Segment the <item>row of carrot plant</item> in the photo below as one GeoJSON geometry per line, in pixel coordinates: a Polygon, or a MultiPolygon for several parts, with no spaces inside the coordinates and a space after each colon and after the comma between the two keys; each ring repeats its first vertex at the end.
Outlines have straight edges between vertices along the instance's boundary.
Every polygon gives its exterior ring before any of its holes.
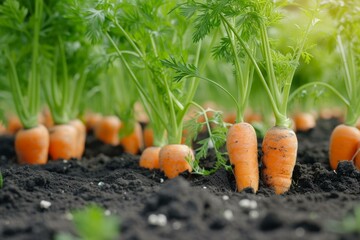
{"type": "Polygon", "coordinates": [[[298,144],[294,128],[299,131],[306,131],[315,126],[314,105],[318,105],[323,117],[327,117],[325,107],[345,108],[342,123],[332,133],[329,144],[329,164],[335,170],[339,161],[350,160],[360,169],[360,132],[356,127],[360,112],[360,84],[358,79],[360,46],[359,5],[356,0],[342,1],[299,0],[295,1],[237,0],[178,0],[66,0],[62,1],[40,0],[4,0],[0,6],[0,50],[2,57],[0,61],[0,92],[2,117],[8,133],[16,133],[15,146],[18,162],[29,164],[45,164],[49,157],[54,160],[76,158],[81,159],[84,151],[87,130],[91,130],[97,138],[107,144],[123,146],[125,153],[140,154],[140,166],[152,169],[161,169],[169,179],[185,171],[201,174],[210,174],[221,168],[234,171],[238,191],[251,187],[255,193],[259,186],[258,138],[262,138],[262,178],[278,195],[289,190],[296,160],[298,144]],[[211,169],[201,167],[200,160],[207,158],[210,147],[215,153],[217,161],[211,169]],[[202,130],[206,137],[198,141],[195,151],[191,148],[202,130]],[[139,121],[147,126],[142,128],[139,121]]]}

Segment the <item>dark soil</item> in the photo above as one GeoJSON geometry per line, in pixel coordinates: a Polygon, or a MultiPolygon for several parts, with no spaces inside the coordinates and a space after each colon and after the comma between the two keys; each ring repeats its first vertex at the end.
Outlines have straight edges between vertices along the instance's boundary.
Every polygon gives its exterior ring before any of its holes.
{"type": "Polygon", "coordinates": [[[13,138],[3,136],[0,141],[0,167],[4,180],[4,185],[0,192],[0,239],[54,239],[55,235],[61,232],[76,233],[70,215],[72,210],[82,208],[92,203],[96,203],[121,220],[121,239],[187,239],[327,239],[360,239],[360,235],[352,233],[339,233],[333,226],[334,221],[339,221],[353,212],[354,208],[360,204],[360,174],[351,163],[342,163],[336,171],[330,170],[327,154],[329,134],[337,122],[333,120],[321,120],[315,129],[304,133],[298,133],[299,147],[297,164],[294,170],[293,183],[290,191],[283,195],[276,195],[262,183],[259,192],[255,195],[250,191],[236,192],[234,178],[231,173],[221,170],[210,176],[205,177],[185,174],[173,180],[167,180],[161,172],[143,169],[138,166],[139,157],[122,153],[122,148],[104,145],[88,136],[85,157],[79,161],[52,161],[42,166],[29,166],[17,165],[13,145],[13,138]],[[164,214],[167,221],[161,225],[150,223],[149,217],[164,214]],[[41,200],[51,201],[51,206],[47,209],[40,208],[41,200]]]}

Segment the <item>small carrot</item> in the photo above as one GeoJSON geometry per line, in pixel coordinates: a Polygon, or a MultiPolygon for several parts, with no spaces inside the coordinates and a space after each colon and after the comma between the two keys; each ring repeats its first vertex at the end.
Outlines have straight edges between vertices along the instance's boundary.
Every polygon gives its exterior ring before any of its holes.
{"type": "Polygon", "coordinates": [[[257,192],[259,184],[258,154],[256,133],[253,127],[249,124],[245,122],[243,122],[232,125],[228,131],[226,145],[230,160],[231,164],[233,164],[235,168],[234,172],[238,191],[241,191],[245,188],[251,187],[255,192],[257,192]]]}
{"type": "Polygon", "coordinates": [[[140,164],[141,167],[151,169],[158,169],[160,168],[159,161],[159,155],[161,148],[162,147],[149,147],[145,149],[141,155],[139,164],[140,164]]]}
{"type": "Polygon", "coordinates": [[[165,146],[161,148],[159,155],[160,169],[164,171],[165,175],[169,178],[173,178],[177,177],[181,173],[187,171],[191,172],[193,170],[187,160],[192,161],[194,160],[194,156],[193,152],[187,145],[179,144],[171,144],[165,146]]]}
{"type": "MultiPolygon", "coordinates": [[[[127,153],[133,154],[134,155],[138,153],[139,153],[139,151],[143,149],[143,142],[142,129],[140,124],[139,123],[135,123],[135,127],[133,132],[129,135],[125,136],[126,137],[121,138],[120,143],[124,148],[124,151],[127,153]]],[[[121,132],[121,127],[120,130],[121,132]]]]}
{"type": "Polygon", "coordinates": [[[49,109],[44,109],[42,112],[42,116],[43,124],[49,129],[54,126],[54,121],[52,117],[51,113],[49,109]]]}
{"type": "Polygon", "coordinates": [[[232,113],[227,113],[224,118],[224,122],[228,123],[233,124],[236,122],[236,113],[234,112],[230,112],[232,113]]]}
{"type": "Polygon", "coordinates": [[[95,136],[100,140],[107,144],[109,144],[114,145],[114,146],[119,144],[119,131],[121,127],[121,122],[118,117],[114,116],[103,116],[96,125],[95,130],[95,136]]]}
{"type": "Polygon", "coordinates": [[[95,113],[88,113],[85,115],[85,119],[86,131],[88,132],[95,129],[95,128],[97,124],[101,119],[102,118],[101,114],[95,113]]]}
{"type": "Polygon", "coordinates": [[[262,147],[263,155],[262,160],[263,164],[263,168],[262,172],[265,183],[274,189],[276,194],[281,194],[289,190],[291,185],[292,177],[293,170],[296,162],[296,157],[297,153],[298,143],[296,136],[293,130],[285,127],[279,127],[275,126],[268,130],[263,140],[262,147]]]}
{"type": "Polygon", "coordinates": [[[77,143],[75,157],[79,159],[81,159],[85,149],[86,133],[86,128],[83,122],[78,119],[76,119],[71,121],[70,120],[69,124],[75,127],[77,131],[77,138],[76,145],[77,143]]]}
{"type": "Polygon", "coordinates": [[[144,144],[146,148],[149,147],[153,146],[154,144],[154,133],[152,128],[148,126],[146,126],[143,132],[143,134],[144,144]]]}
{"type": "Polygon", "coordinates": [[[346,161],[351,161],[358,148],[358,145],[360,141],[360,131],[355,127],[350,126],[343,124],[339,124],[333,131],[330,137],[329,148],[329,159],[331,168],[334,170],[336,169],[339,162],[343,160],[348,160],[346,161]]]}
{"type": "Polygon", "coordinates": [[[50,141],[49,154],[51,158],[51,159],[55,160],[62,159],[69,159],[75,157],[76,157],[78,133],[75,127],[71,125],[67,124],[59,124],[61,125],[56,125],[49,130],[50,134],[50,141]]]}
{"type": "Polygon", "coordinates": [[[7,133],[8,131],[8,133],[13,135],[17,133],[19,130],[23,128],[23,126],[20,120],[17,116],[13,115],[8,118],[7,133]]]}
{"type": "Polygon", "coordinates": [[[49,133],[47,129],[42,125],[37,125],[39,126],[33,128],[27,129],[22,129],[17,132],[15,139],[15,149],[17,156],[18,162],[24,164],[44,164],[48,161],[49,139],[49,133]]]}
{"type": "Polygon", "coordinates": [[[316,125],[316,120],[314,116],[312,114],[304,112],[297,112],[293,117],[295,131],[307,131],[315,127],[316,125]]]}

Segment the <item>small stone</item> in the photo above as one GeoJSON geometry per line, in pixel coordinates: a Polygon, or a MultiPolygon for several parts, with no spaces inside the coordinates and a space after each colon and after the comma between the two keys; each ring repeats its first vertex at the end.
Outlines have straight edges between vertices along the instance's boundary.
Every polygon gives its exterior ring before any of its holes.
{"type": "Polygon", "coordinates": [[[70,212],[66,212],[68,213],[65,213],[65,219],[69,220],[69,221],[73,220],[73,216],[70,212]]]}
{"type": "Polygon", "coordinates": [[[162,227],[166,225],[167,223],[167,217],[163,214],[150,214],[148,218],[148,220],[149,224],[162,227]]]}
{"type": "Polygon", "coordinates": [[[225,219],[229,221],[231,221],[232,220],[234,216],[233,217],[233,212],[232,211],[227,209],[228,210],[225,210],[223,214],[225,219]]]}
{"type": "Polygon", "coordinates": [[[163,183],[164,181],[164,179],[162,178],[160,178],[160,183],[163,183]]]}
{"type": "Polygon", "coordinates": [[[41,208],[43,209],[47,209],[51,206],[51,202],[45,200],[41,200],[40,205],[41,208]]]}
{"type": "Polygon", "coordinates": [[[207,187],[205,186],[203,186],[203,189],[207,189],[207,187]]]}
{"type": "Polygon", "coordinates": [[[105,210],[104,212],[105,216],[110,216],[111,215],[111,211],[109,210],[105,210]]]}
{"type": "Polygon", "coordinates": [[[305,234],[305,229],[301,227],[299,227],[295,229],[295,235],[298,237],[303,237],[305,234]]]}
{"type": "Polygon", "coordinates": [[[249,213],[250,218],[255,219],[257,219],[259,216],[259,212],[256,210],[251,210],[249,213]]]}
{"type": "Polygon", "coordinates": [[[175,230],[179,230],[182,226],[181,222],[177,221],[174,221],[172,225],[173,229],[175,230]]]}
{"type": "Polygon", "coordinates": [[[239,203],[240,207],[250,209],[256,209],[257,207],[257,202],[253,200],[245,199],[243,199],[239,201],[239,203]]]}
{"type": "Polygon", "coordinates": [[[99,188],[100,187],[101,187],[105,185],[105,183],[101,181],[98,183],[99,188]]]}
{"type": "Polygon", "coordinates": [[[225,195],[224,196],[223,194],[222,199],[225,201],[229,200],[229,196],[225,195]]]}

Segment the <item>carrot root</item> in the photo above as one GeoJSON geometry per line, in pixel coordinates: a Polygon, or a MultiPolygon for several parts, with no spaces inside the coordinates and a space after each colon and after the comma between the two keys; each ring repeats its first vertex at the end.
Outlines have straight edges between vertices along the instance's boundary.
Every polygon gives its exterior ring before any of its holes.
{"type": "Polygon", "coordinates": [[[268,130],[263,140],[262,148],[263,154],[262,160],[263,162],[263,168],[262,172],[263,178],[266,184],[275,190],[275,194],[280,194],[284,193],[289,190],[291,184],[293,171],[296,161],[297,152],[298,144],[296,136],[293,130],[287,128],[281,127],[273,127],[268,130]]]}
{"type": "Polygon", "coordinates": [[[15,139],[15,149],[17,156],[18,162],[22,164],[44,164],[48,161],[49,139],[49,133],[47,129],[42,125],[29,129],[22,129],[17,132],[15,139]]]}
{"type": "Polygon", "coordinates": [[[192,169],[187,160],[192,161],[194,160],[194,156],[193,152],[187,145],[179,144],[170,144],[172,145],[167,145],[161,148],[159,155],[160,169],[163,170],[166,176],[171,179],[177,177],[181,173],[187,171],[191,172],[192,169]]]}
{"type": "Polygon", "coordinates": [[[52,160],[64,159],[68,159],[76,157],[76,153],[78,132],[74,126],[67,124],[64,124],[60,125],[56,125],[49,130],[50,132],[50,141],[49,154],[52,160]]]}
{"type": "Polygon", "coordinates": [[[104,143],[114,145],[114,146],[119,144],[119,131],[121,127],[121,122],[118,117],[114,116],[106,116],[97,122],[95,129],[95,136],[104,143]]]}
{"type": "Polygon", "coordinates": [[[139,165],[144,168],[153,169],[160,169],[159,159],[159,155],[161,148],[162,147],[147,147],[143,152],[140,158],[139,165]]]}
{"type": "Polygon", "coordinates": [[[134,155],[138,153],[143,147],[143,138],[141,125],[138,123],[135,124],[134,132],[129,135],[122,138],[120,142],[120,144],[124,147],[124,151],[127,153],[133,154],[134,155]]]}
{"type": "Polygon", "coordinates": [[[252,187],[255,193],[257,192],[259,184],[258,154],[256,133],[253,127],[247,123],[243,122],[232,125],[229,129],[227,136],[227,141],[226,145],[230,160],[231,163],[235,166],[234,171],[235,176],[236,180],[237,190],[241,191],[246,188],[252,187]]]}
{"type": "Polygon", "coordinates": [[[86,132],[86,128],[83,122],[78,119],[77,119],[70,121],[69,124],[75,127],[77,131],[77,137],[76,148],[75,157],[79,159],[81,159],[83,154],[85,150],[86,132]]]}

